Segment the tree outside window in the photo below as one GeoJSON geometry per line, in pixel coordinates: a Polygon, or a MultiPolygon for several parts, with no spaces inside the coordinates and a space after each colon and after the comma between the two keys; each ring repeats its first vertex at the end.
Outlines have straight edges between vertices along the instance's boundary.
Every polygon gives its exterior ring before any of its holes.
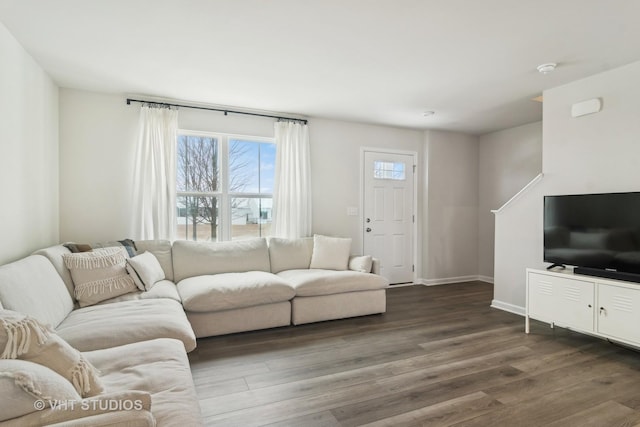
{"type": "Polygon", "coordinates": [[[216,241],[266,236],[270,233],[275,153],[275,144],[269,140],[250,137],[236,137],[220,134],[197,134],[187,132],[179,134],[177,141],[177,235],[179,239],[216,241]]]}

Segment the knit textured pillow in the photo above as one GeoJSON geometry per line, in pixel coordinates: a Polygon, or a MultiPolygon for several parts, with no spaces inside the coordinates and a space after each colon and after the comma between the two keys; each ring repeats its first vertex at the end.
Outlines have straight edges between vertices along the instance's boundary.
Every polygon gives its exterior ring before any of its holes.
{"type": "Polygon", "coordinates": [[[42,324],[35,319],[10,310],[1,310],[0,315],[0,349],[4,349],[0,355],[0,359],[20,359],[45,366],[67,379],[82,397],[95,396],[103,391],[98,372],[84,357],[79,351],[72,347],[60,337],[48,326],[42,324]]]}
{"type": "Polygon", "coordinates": [[[127,251],[121,247],[113,247],[111,248],[97,249],[90,252],[63,254],[65,265],[70,271],[75,288],[75,296],[80,306],[84,307],[137,290],[136,284],[126,271],[127,251]]]}
{"type": "Polygon", "coordinates": [[[0,360],[0,402],[0,421],[4,421],[31,413],[51,405],[52,401],[79,401],[81,398],[71,383],[65,378],[47,367],[35,363],[17,359],[0,360]]]}

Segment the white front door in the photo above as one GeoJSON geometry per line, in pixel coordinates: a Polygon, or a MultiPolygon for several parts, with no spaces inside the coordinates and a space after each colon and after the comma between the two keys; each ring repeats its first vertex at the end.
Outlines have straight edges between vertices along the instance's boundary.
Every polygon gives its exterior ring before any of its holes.
{"type": "Polygon", "coordinates": [[[372,151],[364,151],[363,164],[363,196],[364,230],[363,248],[365,254],[370,254],[380,260],[380,274],[388,279],[391,284],[406,283],[413,282],[414,276],[413,256],[414,204],[414,156],[407,154],[401,154],[372,151]]]}

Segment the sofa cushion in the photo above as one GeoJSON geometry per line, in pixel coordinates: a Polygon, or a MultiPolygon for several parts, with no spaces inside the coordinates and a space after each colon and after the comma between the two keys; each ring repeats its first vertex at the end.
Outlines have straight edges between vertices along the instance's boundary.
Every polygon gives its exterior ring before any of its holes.
{"type": "Polygon", "coordinates": [[[295,289],[296,296],[311,296],[335,294],[348,292],[374,290],[388,287],[388,281],[383,277],[378,275],[353,271],[339,271],[327,270],[309,269],[307,270],[289,270],[278,273],[278,276],[290,283],[295,289]]]}
{"type": "Polygon", "coordinates": [[[41,249],[33,253],[33,255],[41,255],[45,257],[50,261],[64,282],[72,299],[75,300],[75,291],[73,281],[70,273],[64,263],[63,254],[67,254],[71,253],[70,250],[63,245],[57,245],[47,248],[41,249]]]}
{"type": "Polygon", "coordinates": [[[186,278],[204,275],[254,271],[270,272],[269,253],[265,238],[238,241],[210,243],[208,242],[176,241],[173,246],[174,278],[176,283],[186,278]]]}
{"type": "Polygon", "coordinates": [[[135,242],[139,253],[147,251],[152,253],[156,257],[164,272],[166,280],[174,281],[173,261],[172,254],[172,245],[170,241],[166,240],[140,240],[135,242]]]}
{"type": "Polygon", "coordinates": [[[145,251],[145,252],[127,260],[127,271],[134,281],[139,289],[145,291],[149,290],[158,282],[165,279],[165,274],[160,264],[155,256],[151,252],[145,251]]]}
{"type": "Polygon", "coordinates": [[[57,327],[73,308],[73,301],[60,277],[53,266],[45,257],[38,255],[33,255],[0,267],[0,299],[4,308],[26,314],[45,324],[57,327]]]}
{"type": "Polygon", "coordinates": [[[122,247],[112,247],[101,249],[97,249],[91,252],[72,253],[63,255],[66,267],[70,270],[75,288],[75,295],[81,308],[83,307],[124,294],[135,291],[137,288],[132,277],[126,272],[126,261],[129,257],[127,251],[122,247]]]}
{"type": "Polygon", "coordinates": [[[272,237],[268,239],[269,254],[272,273],[277,273],[284,270],[301,269],[309,268],[313,247],[313,238],[288,239],[272,237]]]}
{"type": "Polygon", "coordinates": [[[44,406],[49,406],[49,402],[56,400],[62,401],[77,400],[81,398],[71,383],[64,377],[45,366],[33,362],[16,359],[0,360],[0,401],[0,421],[22,416],[36,411],[36,401],[40,400],[44,402],[43,407],[37,409],[44,409],[44,406]]]}
{"type": "Polygon", "coordinates": [[[153,299],[170,299],[182,303],[176,286],[173,282],[166,280],[161,280],[154,285],[149,291],[138,291],[129,293],[110,299],[99,302],[98,304],[107,304],[116,302],[127,301],[153,299]]]}
{"type": "Polygon", "coordinates": [[[368,255],[362,256],[353,256],[349,258],[349,262],[348,266],[349,270],[362,272],[363,273],[370,273],[372,269],[373,260],[372,256],[368,255]]]}
{"type": "Polygon", "coordinates": [[[178,283],[178,291],[181,297],[185,311],[204,312],[218,311],[286,301],[290,300],[295,294],[294,289],[285,281],[274,274],[258,271],[240,273],[226,273],[193,277],[185,279],[178,283]]]}
{"type": "Polygon", "coordinates": [[[109,248],[116,247],[120,247],[125,249],[130,257],[136,256],[137,252],[136,246],[134,241],[130,239],[125,239],[117,241],[111,241],[101,242],[90,244],[86,244],[71,242],[64,243],[63,245],[73,253],[78,253],[91,251],[97,249],[109,248]]]}
{"type": "Polygon", "coordinates": [[[101,371],[106,392],[116,392],[122,390],[141,390],[150,393],[152,402],[151,411],[160,426],[201,426],[202,422],[198,400],[190,370],[189,363],[182,344],[178,341],[171,339],[156,339],[151,341],[137,342],[123,346],[88,352],[84,356],[101,371]]]}
{"type": "Polygon", "coordinates": [[[315,269],[346,270],[348,269],[349,256],[352,242],[352,238],[341,238],[318,235],[314,235],[313,251],[310,264],[310,268],[315,269]]]}
{"type": "Polygon", "coordinates": [[[72,345],[82,351],[86,351],[106,348],[163,337],[168,337],[181,340],[184,344],[185,351],[192,351],[196,346],[195,335],[187,319],[181,304],[170,299],[155,299],[127,301],[92,306],[75,310],[58,326],[57,333],[72,345]]]}

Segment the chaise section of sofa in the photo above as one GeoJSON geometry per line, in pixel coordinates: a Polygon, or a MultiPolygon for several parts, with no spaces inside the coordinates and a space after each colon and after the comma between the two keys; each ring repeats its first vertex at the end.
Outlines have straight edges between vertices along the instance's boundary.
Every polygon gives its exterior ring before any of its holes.
{"type": "Polygon", "coordinates": [[[101,373],[101,380],[107,393],[125,390],[143,390],[151,394],[151,412],[158,426],[195,427],[202,425],[202,419],[188,360],[181,341],[164,338],[134,343],[112,348],[82,353],[101,373]]]}
{"type": "Polygon", "coordinates": [[[292,301],[292,323],[296,325],[321,321],[360,316],[364,315],[382,313],[386,312],[386,293],[385,289],[388,285],[387,279],[375,274],[352,271],[340,271],[309,269],[307,270],[289,270],[278,273],[279,276],[291,283],[296,292],[296,296],[292,301]]]}
{"type": "Polygon", "coordinates": [[[340,270],[311,268],[314,246],[317,250],[317,240],[313,238],[290,239],[270,238],[269,249],[272,271],[291,285],[295,291],[295,296],[292,300],[292,324],[296,325],[321,321],[382,313],[386,312],[386,289],[388,282],[384,277],[374,273],[378,261],[371,259],[371,266],[367,264],[366,271],[355,271],[350,268],[352,257],[336,263],[345,266],[340,270]]]}
{"type": "MultiPolygon", "coordinates": [[[[23,415],[0,421],[0,427],[46,426],[146,426],[150,427],[189,426],[203,426],[198,400],[190,371],[189,363],[182,343],[178,340],[163,338],[83,353],[84,359],[99,371],[99,380],[102,390],[99,394],[82,399],[62,400],[52,407],[47,398],[36,400],[38,396],[32,396],[14,386],[12,396],[5,396],[22,406],[20,411],[23,415]],[[34,402],[26,407],[26,399],[34,402]]],[[[19,374],[30,378],[32,390],[46,389],[50,392],[59,392],[65,388],[52,388],[53,380],[66,382],[64,377],[51,377],[55,372],[42,376],[49,368],[32,362],[22,361],[24,370],[31,364],[30,371],[23,371],[19,374]]],[[[0,360],[0,364],[13,361],[0,360]]],[[[52,395],[50,399],[57,400],[52,395]]]]}

